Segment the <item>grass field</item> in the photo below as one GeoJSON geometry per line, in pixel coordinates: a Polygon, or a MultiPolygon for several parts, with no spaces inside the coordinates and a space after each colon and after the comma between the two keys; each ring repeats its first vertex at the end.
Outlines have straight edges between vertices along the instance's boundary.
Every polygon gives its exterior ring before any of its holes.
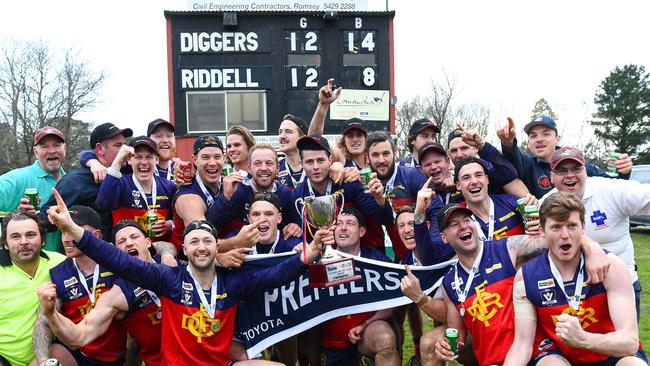
{"type": "MultiPolygon", "coordinates": [[[[644,292],[642,292],[641,312],[641,318],[639,326],[640,339],[646,348],[650,345],[650,294],[648,293],[650,290],[650,227],[643,227],[632,229],[632,238],[635,245],[635,257],[638,268],[638,272],[644,292]]],[[[406,364],[413,354],[412,340],[410,332],[407,325],[405,325],[405,338],[403,364],[406,364]]],[[[427,330],[432,328],[432,321],[425,315],[425,327],[427,330]]]]}

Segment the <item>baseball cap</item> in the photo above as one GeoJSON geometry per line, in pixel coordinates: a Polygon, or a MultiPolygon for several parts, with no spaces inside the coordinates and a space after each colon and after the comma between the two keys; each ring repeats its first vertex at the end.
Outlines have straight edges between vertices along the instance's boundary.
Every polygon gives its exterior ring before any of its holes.
{"type": "Polygon", "coordinates": [[[556,123],[553,118],[543,115],[539,115],[534,119],[527,124],[525,125],[524,130],[527,135],[533,127],[540,125],[544,125],[552,129],[557,133],[557,127],[556,123]]]}
{"type": "Polygon", "coordinates": [[[160,126],[164,126],[168,127],[171,131],[175,133],[175,128],[173,124],[161,118],[157,118],[149,123],[148,125],[147,132],[147,136],[151,136],[153,132],[156,128],[160,126]]]}
{"type": "Polygon", "coordinates": [[[469,215],[472,215],[473,213],[470,209],[460,204],[456,203],[452,203],[446,205],[440,209],[437,213],[437,217],[438,227],[440,231],[444,230],[450,218],[454,213],[459,212],[464,212],[469,215]]]}
{"type": "Polygon", "coordinates": [[[59,130],[53,127],[48,125],[41,128],[35,131],[34,136],[34,145],[37,145],[44,137],[52,135],[57,137],[59,138],[64,142],[65,142],[65,138],[63,133],[59,130]]]}
{"type": "Polygon", "coordinates": [[[216,238],[218,233],[217,229],[207,220],[195,220],[188,224],[185,228],[183,234],[183,238],[192,231],[197,230],[203,230],[211,234],[216,238]]]}
{"type": "Polygon", "coordinates": [[[71,207],[70,206],[69,210],[72,221],[79,226],[88,225],[96,229],[101,229],[103,224],[99,215],[96,211],[89,207],[81,205],[75,205],[71,207]]]}
{"type": "Polygon", "coordinates": [[[97,143],[100,143],[108,139],[116,136],[122,134],[125,138],[133,136],[133,131],[129,128],[124,129],[120,129],[111,123],[103,123],[96,127],[92,132],[90,138],[90,148],[94,149],[97,143]]]}
{"type": "Polygon", "coordinates": [[[427,142],[422,146],[418,152],[418,161],[420,161],[421,163],[423,156],[429,152],[433,151],[437,152],[445,157],[448,156],[446,149],[441,145],[439,143],[433,142],[427,142]]]}
{"type": "Polygon", "coordinates": [[[457,129],[452,130],[448,135],[448,137],[447,142],[448,142],[447,146],[449,147],[451,141],[456,138],[462,137],[462,130],[461,130],[457,128],[457,129]]]}
{"type": "Polygon", "coordinates": [[[430,119],[424,118],[422,119],[416,120],[411,126],[409,130],[409,137],[411,137],[415,136],[423,130],[430,127],[433,128],[433,129],[435,133],[439,133],[440,129],[435,122],[431,121],[430,119]]]}
{"type": "Polygon", "coordinates": [[[344,131],[343,129],[342,135],[346,135],[349,131],[356,130],[354,129],[361,131],[365,134],[369,133],[368,132],[367,130],[363,125],[363,120],[362,120],[358,118],[351,118],[344,122],[344,131]]]}
{"type": "Polygon", "coordinates": [[[216,147],[224,150],[223,144],[219,137],[215,135],[202,135],[197,138],[194,143],[193,148],[193,154],[196,155],[202,149],[208,147],[216,147]]]}
{"type": "Polygon", "coordinates": [[[287,114],[282,118],[283,122],[285,120],[289,120],[293,122],[298,126],[304,136],[308,133],[309,126],[304,119],[301,118],[297,116],[291,114],[287,114]]]}
{"type": "Polygon", "coordinates": [[[276,207],[279,212],[282,212],[282,206],[280,200],[278,196],[275,192],[265,192],[261,191],[255,193],[252,201],[250,205],[251,207],[253,203],[254,203],[258,201],[264,201],[270,203],[274,206],[276,207]]]}
{"type": "Polygon", "coordinates": [[[570,147],[561,147],[563,148],[556,149],[553,153],[550,160],[551,169],[555,170],[558,165],[562,162],[566,160],[573,160],[581,165],[585,165],[585,160],[584,155],[582,151],[576,148],[570,147]]]}
{"type": "Polygon", "coordinates": [[[325,150],[329,155],[331,152],[330,146],[328,140],[322,136],[317,135],[310,136],[306,135],[299,138],[297,142],[297,146],[298,150],[303,150],[309,147],[313,147],[315,146],[320,149],[325,150]]]}
{"type": "MultiPolygon", "coordinates": [[[[149,237],[144,229],[139,223],[134,220],[126,219],[127,220],[122,220],[115,224],[112,230],[111,234],[112,238],[112,242],[115,243],[116,234],[123,229],[127,227],[133,227],[139,230],[145,238],[149,237]]],[[[152,256],[155,256],[157,253],[155,248],[152,244],[149,248],[149,251],[152,256]]]]}
{"type": "Polygon", "coordinates": [[[157,146],[156,142],[149,138],[145,136],[139,136],[134,138],[127,144],[135,149],[139,146],[143,146],[147,147],[150,151],[157,155],[159,155],[157,150],[157,146]]]}

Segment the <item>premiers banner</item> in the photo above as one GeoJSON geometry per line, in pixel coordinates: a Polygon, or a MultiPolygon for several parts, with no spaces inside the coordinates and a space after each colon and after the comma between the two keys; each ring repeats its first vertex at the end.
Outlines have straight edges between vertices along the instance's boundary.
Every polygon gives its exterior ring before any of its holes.
{"type": "MultiPolygon", "coordinates": [[[[269,346],[335,317],[349,314],[379,310],[409,304],[411,300],[403,295],[400,289],[401,278],[407,275],[402,265],[355,257],[356,270],[361,276],[360,280],[329,288],[313,289],[309,288],[309,276],[308,272],[292,282],[273,290],[250,297],[239,303],[238,328],[242,333],[249,357],[254,356],[269,346]]],[[[419,278],[422,289],[429,294],[439,286],[444,275],[456,260],[452,260],[434,266],[420,267],[411,267],[413,274],[419,278]]],[[[253,269],[267,268],[287,259],[293,252],[274,255],[253,255],[248,257],[244,268],[253,269]]]]}

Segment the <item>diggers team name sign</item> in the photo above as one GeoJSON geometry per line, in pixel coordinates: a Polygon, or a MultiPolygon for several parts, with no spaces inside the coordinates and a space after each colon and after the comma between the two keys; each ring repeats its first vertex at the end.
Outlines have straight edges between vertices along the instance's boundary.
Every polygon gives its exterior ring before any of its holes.
{"type": "MultiPolygon", "coordinates": [[[[307,272],[295,280],[278,288],[248,298],[239,305],[238,330],[242,335],[250,358],[266,348],[274,344],[328,320],[340,316],[395,307],[411,303],[411,300],[403,295],[400,289],[400,281],[406,274],[404,266],[364,258],[354,257],[356,270],[361,276],[360,280],[328,288],[313,289],[309,287],[309,276],[307,272]]],[[[440,283],[441,279],[455,260],[432,266],[411,268],[426,293],[431,293],[440,283]]],[[[275,255],[263,255],[249,256],[244,268],[251,269],[262,269],[270,267],[289,257],[291,253],[275,255]]]]}

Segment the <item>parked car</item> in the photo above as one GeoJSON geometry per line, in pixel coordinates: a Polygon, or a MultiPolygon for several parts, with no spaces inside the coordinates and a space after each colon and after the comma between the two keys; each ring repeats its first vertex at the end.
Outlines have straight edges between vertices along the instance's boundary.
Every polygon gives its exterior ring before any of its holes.
{"type": "MultiPolygon", "coordinates": [[[[639,165],[637,166],[633,166],[632,171],[630,176],[630,180],[635,180],[646,184],[650,184],[650,165],[639,165]]],[[[630,216],[630,226],[650,226],[650,215],[638,215],[634,216],[630,216]]]]}

